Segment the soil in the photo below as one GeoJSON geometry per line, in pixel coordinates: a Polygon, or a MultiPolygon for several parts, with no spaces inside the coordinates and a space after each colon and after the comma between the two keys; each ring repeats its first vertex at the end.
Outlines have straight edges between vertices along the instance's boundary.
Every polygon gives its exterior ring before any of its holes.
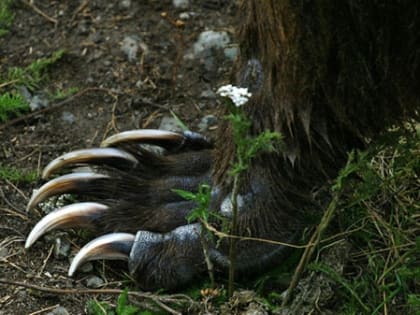
{"type": "MultiPolygon", "coordinates": [[[[79,88],[77,93],[63,100],[50,100],[49,106],[0,125],[0,164],[15,167],[22,170],[36,170],[39,174],[48,162],[61,154],[75,149],[98,146],[103,139],[110,135],[121,131],[142,128],[158,128],[163,117],[171,115],[171,110],[192,130],[198,130],[198,124],[204,116],[216,113],[217,101],[214,97],[203,97],[202,92],[214,90],[223,83],[228,82],[232,62],[217,51],[208,59],[184,59],[203,30],[225,30],[231,35],[236,6],[228,1],[192,1],[186,10],[175,8],[171,1],[116,1],[86,0],[81,1],[36,1],[34,6],[19,2],[14,6],[15,19],[8,35],[0,37],[0,74],[4,75],[11,66],[24,67],[37,59],[48,56],[60,49],[65,49],[65,56],[49,69],[49,79],[34,93],[42,95],[52,91],[79,88]],[[122,42],[127,35],[142,43],[134,60],[130,61],[121,49],[122,42]],[[182,25],[176,23],[181,12],[192,12],[182,25]]],[[[33,190],[41,185],[42,181],[23,183],[0,180],[0,276],[2,280],[23,282],[38,286],[63,289],[86,288],[86,280],[93,275],[101,276],[105,284],[100,288],[125,288],[127,284],[124,268],[113,268],[113,264],[94,263],[94,269],[86,273],[78,273],[73,279],[67,276],[69,260],[89,239],[76,232],[52,232],[50,237],[43,237],[29,250],[24,249],[24,238],[43,215],[39,209],[29,212],[24,210],[33,190]],[[58,236],[72,245],[70,256],[55,255],[54,248],[58,236]]],[[[116,295],[61,294],[47,293],[11,284],[0,283],[0,314],[45,314],[59,304],[71,314],[84,314],[86,301],[95,298],[115,303],[116,295]]],[[[203,132],[212,138],[216,126],[203,132]]]]}

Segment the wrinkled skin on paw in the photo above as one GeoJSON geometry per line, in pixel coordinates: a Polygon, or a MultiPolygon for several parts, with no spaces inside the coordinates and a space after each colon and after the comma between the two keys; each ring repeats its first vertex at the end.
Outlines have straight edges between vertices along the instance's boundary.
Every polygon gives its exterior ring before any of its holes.
{"type": "MultiPolygon", "coordinates": [[[[68,205],[52,212],[39,221],[27,237],[25,247],[28,248],[45,233],[55,228],[82,228],[94,230],[99,237],[86,244],[75,257],[69,269],[69,276],[73,275],[85,261],[97,259],[127,259],[129,271],[137,278],[142,289],[166,288],[171,289],[186,284],[206,270],[200,238],[200,223],[187,223],[186,218],[195,206],[194,202],[185,200],[172,190],[176,188],[196,192],[201,183],[211,184],[211,170],[213,161],[212,144],[199,134],[188,132],[181,134],[157,130],[136,130],[121,133],[106,139],[100,148],[80,150],[65,154],[50,162],[43,171],[43,177],[47,178],[63,170],[68,171],[73,167],[89,165],[91,172],[69,173],[52,179],[44,184],[32,197],[28,204],[29,210],[53,195],[69,193],[80,195],[87,201],[68,205]],[[160,153],[152,152],[151,146],[160,147],[160,153]]],[[[285,225],[280,216],[268,216],[261,220],[261,212],[254,209],[267,209],[267,213],[273,212],[271,206],[269,178],[262,172],[255,172],[250,184],[239,196],[239,224],[242,235],[279,239],[290,238],[290,232],[284,234],[285,225]]],[[[267,264],[276,258],[281,251],[282,246],[250,242],[238,242],[238,270],[248,270],[267,264]]],[[[230,193],[213,186],[211,203],[213,209],[229,221],[231,214],[230,193]]],[[[218,269],[226,269],[229,265],[227,241],[218,246],[210,243],[210,258],[218,269]]]]}

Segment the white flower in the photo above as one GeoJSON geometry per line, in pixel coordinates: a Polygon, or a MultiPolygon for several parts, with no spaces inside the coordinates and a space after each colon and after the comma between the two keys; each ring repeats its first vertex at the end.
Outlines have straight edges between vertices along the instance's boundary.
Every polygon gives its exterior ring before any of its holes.
{"type": "Polygon", "coordinates": [[[248,102],[249,99],[252,95],[252,93],[248,92],[248,89],[235,86],[229,84],[227,85],[222,86],[217,90],[217,94],[218,94],[223,97],[227,97],[230,98],[237,108],[243,105],[248,102]]]}

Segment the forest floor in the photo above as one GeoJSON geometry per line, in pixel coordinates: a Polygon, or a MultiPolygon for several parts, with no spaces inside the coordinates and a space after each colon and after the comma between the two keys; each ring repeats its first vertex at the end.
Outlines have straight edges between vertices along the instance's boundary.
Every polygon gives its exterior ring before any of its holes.
{"type": "MultiPolygon", "coordinates": [[[[48,68],[48,79],[29,93],[43,99],[48,99],[48,106],[26,113],[0,124],[0,164],[30,173],[40,174],[44,166],[55,157],[72,150],[98,146],[104,138],[120,131],[143,128],[159,128],[163,118],[172,118],[171,111],[192,130],[198,131],[200,122],[205,116],[216,112],[217,102],[213,91],[229,78],[232,61],[216,50],[204,59],[193,54],[193,44],[204,30],[225,31],[233,39],[231,26],[236,7],[224,1],[194,1],[185,9],[175,8],[171,1],[96,1],[37,1],[35,6],[19,2],[11,7],[15,17],[8,33],[0,38],[0,73],[3,78],[13,66],[25,68],[36,60],[50,57],[54,52],[64,49],[64,56],[48,68]],[[122,47],[131,41],[139,49],[129,59],[122,47]],[[55,99],[51,95],[64,94],[69,91],[74,91],[71,96],[55,99]]],[[[41,240],[29,250],[24,250],[24,240],[33,226],[44,215],[38,211],[26,212],[25,208],[33,189],[41,185],[40,179],[28,183],[6,179],[0,179],[0,239],[2,243],[0,257],[0,278],[52,288],[84,288],[89,274],[80,274],[74,278],[67,277],[69,257],[54,255],[54,245],[58,237],[71,244],[71,256],[86,242],[75,234],[59,233],[53,237],[41,240]]],[[[66,308],[70,314],[83,314],[87,299],[109,300],[115,302],[116,296],[95,296],[84,294],[63,294],[43,293],[14,285],[0,286],[0,314],[42,314],[58,304],[66,308]]],[[[121,269],[115,272],[107,266],[101,288],[125,288],[120,275],[121,269]]],[[[218,125],[213,122],[212,126],[201,131],[211,138],[218,125]]]]}
{"type": "Polygon", "coordinates": [[[338,314],[340,309],[342,314],[420,314],[419,240],[420,182],[418,177],[420,149],[419,125],[397,134],[389,147],[381,146],[374,156],[361,156],[342,177],[349,183],[338,205],[330,232],[316,252],[314,262],[296,288],[297,298],[290,303],[292,311],[279,307],[301,252],[289,256],[281,270],[274,271],[276,281],[269,283],[270,274],[263,275],[246,285],[229,301],[220,293],[226,286],[226,278],[218,279],[218,291],[202,291],[206,286],[204,282],[176,295],[141,293],[128,274],[124,263],[99,261],[90,263],[73,277],[67,277],[70,260],[92,237],[81,231],[54,231],[44,236],[28,250],[24,249],[25,238],[37,222],[45,215],[40,208],[27,212],[26,207],[33,190],[43,185],[40,175],[47,163],[65,152],[98,146],[106,137],[122,131],[144,128],[168,128],[168,119],[172,130],[177,128],[173,114],[191,130],[200,132],[212,139],[218,126],[216,115],[219,102],[214,93],[219,86],[230,82],[235,46],[234,28],[236,11],[235,1],[220,0],[190,1],[186,9],[176,8],[171,0],[126,1],[83,0],[77,1],[26,1],[0,0],[0,97],[6,93],[18,92],[36,108],[12,114],[5,120],[0,109],[0,315],[27,314],[85,314],[89,303],[105,309],[103,302],[115,306],[122,289],[131,290],[131,302],[141,303],[140,309],[164,310],[160,314],[180,312],[194,314],[338,314]],[[193,48],[202,31],[225,32],[230,39],[224,49],[209,49],[199,52],[193,48]],[[11,2],[12,23],[2,24],[2,6],[11,2]],[[43,60],[51,64],[39,74],[34,69],[43,60]],[[254,295],[264,287],[265,292],[259,298],[254,295]],[[56,61],[50,57],[61,51],[56,61]],[[16,79],[19,71],[25,78],[16,79]]]}

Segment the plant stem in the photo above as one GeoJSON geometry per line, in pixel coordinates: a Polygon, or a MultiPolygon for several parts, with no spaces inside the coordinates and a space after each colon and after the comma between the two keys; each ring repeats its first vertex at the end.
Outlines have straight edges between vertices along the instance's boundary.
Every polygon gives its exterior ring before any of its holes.
{"type": "Polygon", "coordinates": [[[210,281],[210,287],[213,288],[215,287],[214,271],[213,264],[210,259],[209,254],[209,249],[208,244],[205,233],[206,235],[207,230],[202,221],[202,226],[200,234],[200,238],[203,250],[205,261],[209,275],[210,281]]]}
{"type": "MultiPolygon", "coordinates": [[[[230,263],[229,268],[228,291],[228,296],[230,297],[233,295],[234,287],[235,268],[236,262],[236,247],[237,239],[231,238],[230,242],[229,255],[229,259],[230,263]]],[[[238,209],[237,198],[239,190],[239,178],[240,174],[235,174],[234,179],[232,195],[232,216],[231,229],[230,234],[236,234],[237,230],[238,209]]]]}

